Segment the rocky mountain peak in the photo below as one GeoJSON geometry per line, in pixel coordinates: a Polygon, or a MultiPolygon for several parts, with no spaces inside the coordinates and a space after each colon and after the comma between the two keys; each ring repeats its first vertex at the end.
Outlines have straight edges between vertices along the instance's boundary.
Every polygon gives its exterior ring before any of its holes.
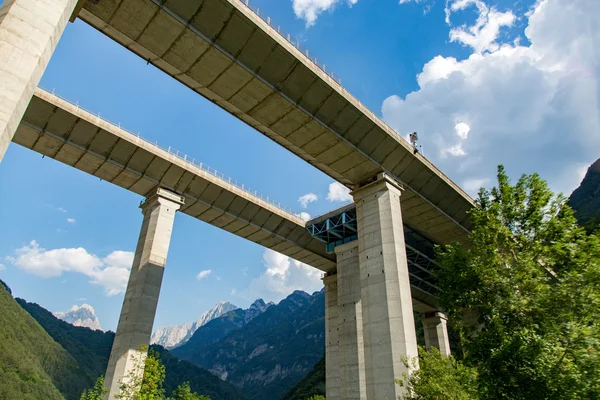
{"type": "Polygon", "coordinates": [[[56,317],[65,321],[75,326],[87,327],[93,330],[102,330],[99,320],[95,314],[95,310],[91,305],[87,304],[83,304],[79,306],[75,304],[69,311],[65,312],[59,312],[53,313],[56,317]]]}
{"type": "Polygon", "coordinates": [[[569,199],[569,205],[574,209],[576,217],[579,223],[588,227],[591,231],[596,227],[600,227],[600,158],[589,167],[587,172],[579,187],[572,193],[569,199]]]}
{"type": "Polygon", "coordinates": [[[196,331],[196,330],[210,321],[238,308],[238,307],[227,301],[221,301],[209,310],[201,314],[195,322],[187,322],[181,325],[169,326],[157,329],[151,337],[151,344],[158,344],[168,349],[171,349],[185,344],[192,336],[196,331]]]}
{"type": "Polygon", "coordinates": [[[596,173],[600,173],[600,157],[598,160],[593,163],[590,167],[588,171],[588,173],[594,172],[596,173]]]}

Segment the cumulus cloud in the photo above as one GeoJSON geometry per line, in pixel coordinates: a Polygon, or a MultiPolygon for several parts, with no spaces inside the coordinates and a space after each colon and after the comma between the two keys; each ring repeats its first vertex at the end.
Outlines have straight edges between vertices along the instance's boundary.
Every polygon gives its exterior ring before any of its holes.
{"type": "Polygon", "coordinates": [[[338,182],[334,182],[329,185],[329,190],[326,198],[331,202],[343,202],[352,201],[352,197],[350,194],[350,189],[343,185],[338,182]]]}
{"type": "Polygon", "coordinates": [[[196,278],[197,280],[201,280],[207,278],[212,272],[212,270],[208,269],[209,270],[204,270],[197,274],[196,278]]]}
{"type": "Polygon", "coordinates": [[[235,293],[246,300],[253,300],[257,298],[262,298],[266,301],[271,301],[278,302],[295,290],[303,290],[310,293],[321,289],[323,285],[321,281],[321,271],[269,249],[266,249],[263,254],[263,263],[265,270],[259,277],[252,280],[247,288],[242,291],[235,293]]]}
{"type": "Polygon", "coordinates": [[[114,251],[104,258],[89,253],[83,248],[63,248],[48,250],[41,247],[34,239],[28,245],[15,250],[15,255],[5,258],[12,264],[26,272],[44,278],[48,278],[61,276],[63,272],[73,272],[83,274],[91,278],[90,283],[104,287],[106,294],[110,296],[125,292],[134,253],[125,251],[114,251]]]}
{"type": "Polygon", "coordinates": [[[308,204],[312,202],[316,202],[318,200],[318,196],[316,194],[312,193],[307,193],[299,198],[298,201],[300,204],[302,208],[307,208],[308,204]]]}
{"type": "Polygon", "coordinates": [[[73,224],[77,221],[73,218],[67,218],[67,222],[73,224]]]}
{"type": "MultiPolygon", "coordinates": [[[[297,18],[305,19],[307,28],[313,25],[318,17],[322,12],[334,9],[337,4],[344,0],[293,0],[292,4],[294,12],[297,18]]],[[[347,4],[351,6],[357,3],[358,0],[346,0],[347,4]]]]}
{"type": "MultiPolygon", "coordinates": [[[[481,36],[477,41],[456,35],[457,29],[452,29],[450,36],[473,48],[473,53],[463,60],[438,55],[425,64],[417,78],[419,89],[405,96],[392,96],[383,101],[382,110],[384,120],[398,132],[417,131],[429,157],[447,174],[471,192],[479,185],[492,183],[497,164],[503,164],[514,174],[538,172],[548,181],[553,189],[567,194],[579,184],[580,171],[594,161],[600,153],[600,46],[600,2],[593,0],[540,0],[525,18],[527,25],[525,33],[529,43],[524,46],[516,42],[498,44],[499,30],[489,28],[492,33],[483,33],[486,25],[491,23],[493,9],[478,0],[449,1],[449,21],[453,12],[472,6],[479,10],[479,17],[474,25],[477,29],[464,28],[464,32],[481,36]]],[[[509,25],[495,24],[499,28],[509,25]]]]}
{"type": "Polygon", "coordinates": [[[500,12],[493,7],[488,7],[483,0],[456,0],[447,2],[446,11],[446,22],[450,24],[451,14],[458,11],[462,11],[470,7],[475,7],[479,15],[474,25],[468,27],[465,25],[451,29],[450,40],[473,48],[477,53],[481,53],[485,51],[496,51],[499,47],[497,40],[502,27],[511,27],[515,23],[516,17],[512,11],[500,12]]]}
{"type": "Polygon", "coordinates": [[[309,221],[311,219],[311,215],[309,213],[305,212],[300,212],[302,213],[297,214],[304,222],[309,221]]]}

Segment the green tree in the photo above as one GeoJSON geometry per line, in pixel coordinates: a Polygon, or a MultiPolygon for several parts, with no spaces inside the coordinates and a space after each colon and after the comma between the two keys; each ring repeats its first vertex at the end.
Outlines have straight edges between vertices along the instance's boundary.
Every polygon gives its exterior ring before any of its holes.
{"type": "Polygon", "coordinates": [[[323,396],[319,395],[315,395],[311,397],[306,400],[325,400],[327,399],[323,396]]]}
{"type": "MultiPolygon", "coordinates": [[[[163,385],[166,374],[166,370],[160,358],[158,353],[154,350],[147,351],[147,346],[141,346],[139,352],[134,358],[133,362],[134,366],[127,376],[122,380],[119,393],[116,398],[122,400],[167,400],[167,399],[163,385]]],[[[209,397],[199,395],[191,391],[189,382],[185,382],[176,388],[173,392],[173,397],[169,398],[168,400],[210,400],[209,397]]],[[[87,398],[81,400],[92,400],[87,398]]]]}
{"type": "Polygon", "coordinates": [[[84,391],[81,396],[80,400],[104,400],[105,396],[108,392],[105,387],[105,383],[104,376],[100,376],[96,381],[93,388],[84,391]]]}
{"type": "Polygon", "coordinates": [[[192,392],[190,386],[189,382],[185,382],[177,387],[174,391],[172,396],[169,400],[210,400],[210,398],[205,396],[199,395],[192,392]]]}
{"type": "Polygon", "coordinates": [[[411,374],[404,376],[403,380],[398,381],[399,385],[406,387],[408,393],[401,398],[405,400],[478,400],[477,373],[475,368],[466,366],[451,356],[446,358],[435,347],[428,350],[419,346],[419,369],[417,369],[415,360],[404,360],[405,365],[415,371],[411,374]]]}
{"type": "Polygon", "coordinates": [[[498,170],[498,186],[490,190],[480,190],[477,207],[470,214],[473,225],[470,246],[456,244],[447,246],[439,251],[441,302],[452,320],[459,321],[466,315],[475,316],[476,323],[461,323],[457,326],[465,364],[475,367],[478,373],[479,397],[494,399],[585,399],[600,398],[600,326],[600,241],[598,235],[588,235],[577,224],[572,211],[562,195],[555,196],[537,174],[522,176],[513,187],[502,166],[498,170]]]}

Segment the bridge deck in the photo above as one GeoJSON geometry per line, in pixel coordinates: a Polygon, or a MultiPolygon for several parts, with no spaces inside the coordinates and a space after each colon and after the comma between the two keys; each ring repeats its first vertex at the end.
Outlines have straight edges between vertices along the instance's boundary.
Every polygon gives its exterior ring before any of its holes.
{"type": "Polygon", "coordinates": [[[403,218],[412,228],[436,243],[445,243],[468,240],[469,221],[466,212],[475,205],[469,196],[420,154],[414,155],[409,144],[350,94],[272,26],[257,15],[240,0],[102,0],[96,3],[88,0],[78,17],[259,131],[335,179],[350,187],[362,183],[384,170],[399,179],[407,187],[403,197],[403,218]]]}
{"type": "Polygon", "coordinates": [[[13,139],[16,143],[143,196],[159,185],[186,197],[186,203],[180,210],[186,214],[327,272],[335,267],[335,256],[326,255],[323,244],[309,234],[305,228],[305,222],[295,215],[287,212],[212,173],[158,147],[74,105],[38,88],[13,139]]]}
{"type": "MultiPolygon", "coordinates": [[[[184,196],[186,201],[181,212],[305,263],[326,272],[336,269],[335,255],[327,254],[325,245],[308,232],[305,221],[220,177],[125,130],[48,92],[37,88],[13,139],[18,144],[143,196],[158,186],[171,190],[184,196]]],[[[412,287],[415,311],[433,311],[437,302],[435,298],[417,287],[412,287]]]]}

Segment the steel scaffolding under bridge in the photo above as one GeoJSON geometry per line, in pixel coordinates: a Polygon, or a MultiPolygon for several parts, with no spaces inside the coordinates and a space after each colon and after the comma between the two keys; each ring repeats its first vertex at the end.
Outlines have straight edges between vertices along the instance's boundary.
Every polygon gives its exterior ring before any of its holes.
{"type": "MultiPolygon", "coordinates": [[[[404,227],[406,252],[410,276],[411,286],[435,297],[441,291],[437,285],[437,279],[436,275],[440,267],[434,260],[434,244],[416,232],[405,224],[404,227]]],[[[309,221],[306,227],[311,235],[325,244],[327,253],[333,253],[336,246],[357,240],[357,224],[356,209],[353,203],[339,209],[309,221]]]]}

